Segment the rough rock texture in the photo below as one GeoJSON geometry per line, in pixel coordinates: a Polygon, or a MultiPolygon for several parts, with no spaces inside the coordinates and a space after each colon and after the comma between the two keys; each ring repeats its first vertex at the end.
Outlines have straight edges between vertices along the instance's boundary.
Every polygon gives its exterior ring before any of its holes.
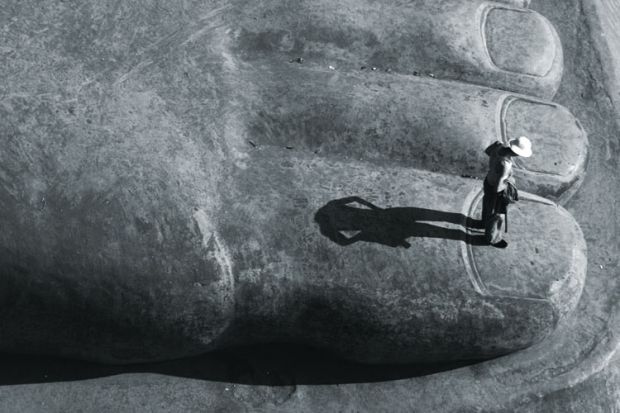
{"type": "Polygon", "coordinates": [[[484,28],[485,37],[490,57],[495,65],[506,71],[540,77],[545,76],[552,70],[554,62],[558,55],[562,53],[556,41],[557,35],[548,21],[538,14],[530,11],[495,8],[489,11],[486,17],[484,28]]]}
{"type": "MultiPolygon", "coordinates": [[[[235,354],[223,361],[193,360],[188,364],[177,363],[136,367],[135,370],[63,363],[56,369],[53,361],[37,360],[28,375],[21,375],[29,362],[19,359],[13,370],[4,368],[0,400],[2,411],[65,411],[69,410],[162,411],[178,410],[193,411],[246,411],[250,410],[277,411],[507,411],[610,412],[618,409],[618,360],[613,355],[618,343],[618,249],[617,238],[619,217],[615,202],[619,195],[617,185],[618,165],[616,157],[620,132],[612,120],[617,116],[608,97],[618,96],[616,89],[605,89],[605,73],[600,69],[599,56],[605,68],[610,63],[606,54],[598,55],[591,38],[601,43],[600,31],[590,2],[542,0],[532,5],[554,22],[564,43],[566,69],[563,82],[556,100],[570,109],[580,120],[590,137],[590,160],[585,181],[573,199],[565,206],[579,221],[588,245],[589,266],[586,286],[577,312],[559,327],[556,333],[532,348],[507,356],[468,367],[452,366],[454,370],[403,371],[393,366],[383,367],[371,374],[331,360],[326,364],[314,359],[315,366],[301,363],[279,364],[274,360],[251,354],[235,354]],[[312,367],[319,370],[318,378],[311,375],[312,367]],[[96,380],[68,381],[98,377],[96,380]]],[[[299,359],[306,360],[309,354],[305,353],[299,359]]]]}
{"type": "MultiPolygon", "coordinates": [[[[6,210],[5,238],[13,240],[3,261],[3,350],[64,355],[106,361],[139,361],[192,355],[225,345],[275,341],[294,342],[325,348],[357,361],[403,363],[418,361],[488,358],[526,347],[551,332],[561,318],[574,308],[583,285],[586,266],[585,242],[577,224],[566,211],[551,202],[523,193],[523,201],[511,210],[510,248],[500,251],[486,246],[475,216],[479,216],[480,181],[403,168],[369,167],[366,163],[330,161],[292,153],[286,149],[260,148],[230,177],[232,184],[220,200],[225,207],[219,212],[196,207],[191,216],[196,225],[181,221],[176,225],[154,227],[147,219],[130,221],[129,233],[125,221],[108,221],[93,235],[85,229],[99,223],[93,207],[84,224],[63,221],[61,201],[48,191],[46,210],[59,217],[54,238],[48,234],[49,253],[40,243],[16,236],[21,231],[38,235],[50,224],[43,220],[27,226],[21,210],[6,210]],[[341,202],[341,197],[358,192],[384,208],[376,210],[341,202]],[[186,232],[190,248],[168,250],[180,242],[186,232]],[[342,231],[354,231],[353,238],[346,238],[342,231]],[[56,335],[53,331],[62,328],[66,334],[56,335]]],[[[102,200],[105,210],[115,212],[117,199],[102,200]]],[[[66,206],[69,218],[80,213],[66,206]]]]}
{"type": "MultiPolygon", "coordinates": [[[[289,3],[269,0],[243,6],[236,22],[241,29],[237,44],[249,62],[266,52],[272,52],[276,60],[304,56],[324,67],[331,65],[338,68],[358,69],[360,65],[407,74],[415,73],[475,83],[547,98],[553,97],[561,80],[563,56],[560,40],[552,25],[538,13],[513,6],[484,1],[426,0],[380,4],[370,1],[300,1],[295,4],[296,14],[289,14],[289,3]],[[512,47],[501,48],[508,42],[512,47]],[[329,47],[322,46],[329,41],[329,47]]],[[[503,3],[523,3],[508,0],[503,3]]]]}
{"type": "Polygon", "coordinates": [[[314,0],[292,7],[284,1],[269,1],[248,6],[207,4],[175,5],[172,18],[157,10],[85,4],[74,10],[67,4],[45,4],[43,14],[20,2],[7,7],[13,27],[5,35],[10,54],[3,71],[11,81],[4,86],[0,197],[1,351],[51,354],[110,362],[138,362],[190,356],[226,346],[268,342],[293,342],[326,349],[358,361],[399,363],[487,358],[524,348],[548,335],[578,301],[586,270],[585,244],[577,224],[562,210],[533,202],[525,214],[515,209],[515,243],[503,254],[466,249],[483,243],[482,234],[468,236],[466,215],[479,215],[469,204],[482,183],[455,174],[484,174],[487,159],[482,150],[497,137],[505,141],[523,131],[530,132],[539,153],[518,170],[544,178],[522,181],[540,194],[574,193],[585,166],[587,138],[567,108],[486,87],[410,75],[404,68],[442,63],[462,73],[462,79],[497,85],[497,72],[479,51],[485,30],[497,41],[513,34],[514,12],[522,17],[525,35],[514,40],[533,55],[514,69],[515,56],[503,53],[502,66],[511,67],[510,78],[532,82],[541,90],[561,71],[561,46],[549,23],[533,12],[484,2],[422,1],[375,10],[365,3],[314,0]],[[312,219],[323,206],[351,194],[369,198],[382,205],[397,204],[383,214],[347,218],[360,225],[367,242],[345,245],[336,238],[332,213],[312,219]],[[393,62],[395,73],[360,70],[354,62],[374,60],[393,62]],[[337,16],[352,19],[341,32],[322,30],[337,16]],[[544,238],[528,242],[534,222],[544,238]],[[551,155],[560,145],[572,148],[562,157],[551,155]],[[537,64],[540,53],[549,59],[542,74],[537,64]],[[481,26],[472,26],[462,14],[476,16],[481,26]],[[362,22],[368,31],[363,44],[358,44],[362,22]],[[518,254],[543,250],[526,262],[518,254]],[[425,47],[404,48],[405,41],[417,41],[425,47]],[[184,26],[163,37],[154,31],[174,28],[184,26]],[[302,53],[305,64],[286,60],[302,53]],[[463,229],[441,227],[446,221],[463,229]],[[442,44],[446,54],[431,51],[442,44]],[[495,267],[500,257],[507,269],[495,267]]]}
{"type": "Polygon", "coordinates": [[[324,156],[363,160],[381,164],[400,165],[446,173],[484,178],[489,161],[483,150],[497,139],[506,142],[524,134],[531,139],[535,150],[533,156],[525,161],[517,160],[515,171],[521,189],[554,198],[567,197],[576,191],[583,176],[587,157],[587,137],[580,124],[567,109],[559,105],[530,97],[458,82],[439,82],[435,79],[406,76],[393,76],[374,72],[334,73],[321,70],[298,70],[275,67],[268,61],[263,63],[259,74],[254,71],[242,72],[245,82],[253,86],[245,104],[236,109],[246,125],[238,128],[246,139],[257,145],[289,146],[324,156]]]}
{"type": "Polygon", "coordinates": [[[236,273],[236,318],[248,322],[240,332],[230,332],[239,344],[252,341],[241,337],[256,335],[266,341],[276,338],[323,347],[360,361],[397,363],[482,357],[525,346],[553,328],[555,318],[572,311],[580,295],[586,264],[585,245],[579,228],[567,212],[548,201],[523,193],[523,201],[511,214],[510,248],[501,252],[484,245],[483,235],[468,216],[479,216],[480,182],[403,168],[374,168],[370,171],[365,163],[343,163],[291,155],[284,150],[264,150],[256,154],[234,181],[241,183],[226,194],[227,213],[222,224],[222,243],[236,248],[232,255],[236,273]],[[311,211],[318,211],[314,217],[319,228],[313,225],[311,211]],[[363,198],[347,197],[351,194],[363,194],[363,198]],[[525,230],[534,224],[537,232],[525,230]],[[362,204],[370,199],[375,207],[362,204]]]}

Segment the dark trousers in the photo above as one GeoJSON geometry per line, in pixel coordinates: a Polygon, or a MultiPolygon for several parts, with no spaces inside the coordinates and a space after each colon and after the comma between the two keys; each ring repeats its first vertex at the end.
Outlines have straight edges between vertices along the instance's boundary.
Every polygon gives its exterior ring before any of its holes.
{"type": "Polygon", "coordinates": [[[492,188],[485,178],[483,188],[482,213],[482,220],[485,226],[488,221],[493,215],[495,213],[505,213],[504,207],[502,209],[503,204],[499,205],[498,199],[501,195],[503,191],[495,192],[494,188],[492,188]]]}

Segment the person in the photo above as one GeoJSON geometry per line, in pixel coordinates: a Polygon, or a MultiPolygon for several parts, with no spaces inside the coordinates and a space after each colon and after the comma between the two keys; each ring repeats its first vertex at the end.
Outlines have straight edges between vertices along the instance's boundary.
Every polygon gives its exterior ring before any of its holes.
{"type": "MultiPolygon", "coordinates": [[[[494,142],[485,149],[485,153],[489,156],[489,169],[484,181],[483,188],[482,225],[486,228],[489,221],[495,213],[505,214],[506,210],[506,206],[502,201],[501,205],[498,201],[504,199],[504,193],[510,184],[514,187],[514,179],[512,175],[513,167],[513,158],[519,156],[526,158],[532,156],[531,142],[527,137],[523,136],[518,138],[511,140],[507,147],[498,141],[494,142]]],[[[502,241],[502,247],[508,244],[504,241],[502,241]]]]}

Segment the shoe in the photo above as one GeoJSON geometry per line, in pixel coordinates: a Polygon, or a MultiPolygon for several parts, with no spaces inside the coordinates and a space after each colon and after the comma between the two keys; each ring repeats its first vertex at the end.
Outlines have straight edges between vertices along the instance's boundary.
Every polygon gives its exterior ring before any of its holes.
{"type": "Polygon", "coordinates": [[[490,245],[493,246],[493,247],[503,249],[507,247],[508,245],[508,243],[504,240],[502,240],[498,242],[490,245]]]}

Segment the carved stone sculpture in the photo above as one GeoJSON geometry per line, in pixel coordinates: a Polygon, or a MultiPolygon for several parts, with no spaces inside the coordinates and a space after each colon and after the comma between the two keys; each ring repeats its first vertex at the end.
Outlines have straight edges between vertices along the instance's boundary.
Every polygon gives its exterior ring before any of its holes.
{"type": "MultiPolygon", "coordinates": [[[[176,359],[241,345],[291,343],[312,346],[356,362],[399,364],[487,359],[512,353],[517,360],[507,365],[529,372],[527,354],[556,340],[574,320],[588,273],[589,227],[582,231],[569,201],[583,190],[591,150],[585,128],[563,101],[551,102],[561,86],[565,57],[556,28],[526,1],[440,0],[389,1],[267,0],[255,2],[205,1],[146,4],[11,2],[3,7],[0,110],[0,352],[60,356],[98,362],[128,364],[176,359]],[[484,148],[497,139],[503,142],[524,135],[531,139],[535,155],[515,165],[521,200],[510,208],[508,248],[500,250],[485,244],[479,221],[486,160],[484,148]]],[[[493,378],[507,367],[494,360],[479,365],[493,378]]]]}

